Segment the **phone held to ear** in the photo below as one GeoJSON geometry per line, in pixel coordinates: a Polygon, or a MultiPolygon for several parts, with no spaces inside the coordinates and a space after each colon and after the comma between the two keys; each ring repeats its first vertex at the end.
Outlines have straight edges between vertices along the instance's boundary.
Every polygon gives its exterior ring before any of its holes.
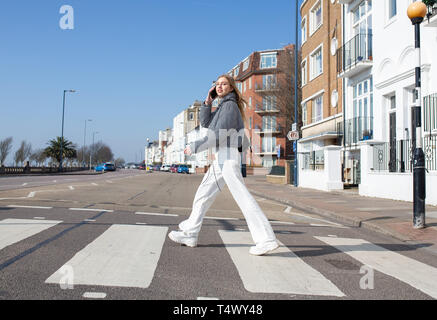
{"type": "Polygon", "coordinates": [[[215,86],[214,88],[211,92],[210,95],[212,99],[215,99],[217,96],[217,92],[215,86]]]}

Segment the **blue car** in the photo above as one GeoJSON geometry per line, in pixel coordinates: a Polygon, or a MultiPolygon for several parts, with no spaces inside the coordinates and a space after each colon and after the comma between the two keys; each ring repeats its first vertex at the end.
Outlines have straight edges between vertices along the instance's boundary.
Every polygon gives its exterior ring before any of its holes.
{"type": "Polygon", "coordinates": [[[116,171],[116,168],[114,164],[110,163],[104,163],[100,164],[95,167],[95,171],[98,172],[115,171],[116,171]]]}
{"type": "Polygon", "coordinates": [[[189,170],[188,166],[184,165],[179,165],[177,169],[177,172],[180,173],[184,173],[189,174],[189,170]]]}

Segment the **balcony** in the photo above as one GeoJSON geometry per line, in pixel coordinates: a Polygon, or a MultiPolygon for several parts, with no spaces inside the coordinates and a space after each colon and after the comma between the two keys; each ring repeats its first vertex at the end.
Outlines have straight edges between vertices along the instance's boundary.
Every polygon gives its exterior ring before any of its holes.
{"type": "Polygon", "coordinates": [[[264,106],[262,105],[256,104],[255,112],[259,114],[274,113],[278,113],[281,111],[276,107],[270,106],[268,105],[264,106]]]}
{"type": "Polygon", "coordinates": [[[263,135],[266,134],[272,134],[270,135],[276,134],[280,134],[282,131],[282,127],[279,125],[275,125],[277,126],[264,126],[266,127],[255,126],[255,129],[260,131],[258,132],[263,135]]]}
{"type": "Polygon", "coordinates": [[[344,136],[345,146],[355,144],[361,141],[369,140],[373,139],[373,117],[358,117],[354,118],[345,120],[344,136]]]}
{"type": "Polygon", "coordinates": [[[428,7],[428,12],[426,16],[423,21],[424,27],[437,27],[437,3],[432,6],[433,7],[428,7]]]}
{"type": "Polygon", "coordinates": [[[265,83],[255,83],[255,92],[261,93],[265,92],[278,91],[280,88],[278,83],[274,82],[267,82],[265,83]]]}
{"type": "Polygon", "coordinates": [[[372,36],[372,34],[358,34],[350,40],[337,50],[337,73],[340,78],[346,78],[351,77],[367,69],[372,67],[373,63],[372,36]]]}

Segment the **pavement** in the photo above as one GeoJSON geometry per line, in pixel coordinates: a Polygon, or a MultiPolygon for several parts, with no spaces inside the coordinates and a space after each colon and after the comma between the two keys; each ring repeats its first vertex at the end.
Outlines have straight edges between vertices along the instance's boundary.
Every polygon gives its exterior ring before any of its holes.
{"type": "Polygon", "coordinates": [[[413,228],[413,203],[409,202],[372,197],[360,196],[358,192],[358,188],[327,192],[313,189],[271,183],[266,181],[266,176],[254,175],[245,177],[246,186],[253,195],[276,201],[293,208],[333,219],[347,226],[369,229],[395,238],[404,242],[430,251],[437,254],[437,206],[427,205],[425,209],[425,228],[417,229],[413,228]]]}

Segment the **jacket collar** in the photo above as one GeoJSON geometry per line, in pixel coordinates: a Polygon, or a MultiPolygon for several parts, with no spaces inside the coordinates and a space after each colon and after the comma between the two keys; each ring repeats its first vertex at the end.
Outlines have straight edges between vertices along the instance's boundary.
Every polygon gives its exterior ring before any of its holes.
{"type": "Polygon", "coordinates": [[[224,102],[232,100],[231,101],[237,102],[237,99],[235,91],[232,91],[222,98],[219,104],[222,105],[224,102]]]}

